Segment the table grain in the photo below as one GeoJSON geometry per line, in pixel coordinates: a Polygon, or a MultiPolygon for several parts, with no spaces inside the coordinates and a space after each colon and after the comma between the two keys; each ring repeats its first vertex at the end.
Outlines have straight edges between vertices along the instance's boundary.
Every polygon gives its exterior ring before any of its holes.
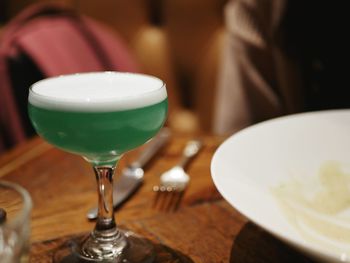
{"type": "MultiPolygon", "coordinates": [[[[136,193],[115,212],[116,220],[118,224],[135,232],[150,240],[159,247],[158,251],[165,256],[159,256],[156,262],[198,262],[209,263],[232,262],[238,263],[263,262],[313,262],[250,222],[225,201],[217,191],[211,179],[210,168],[211,159],[215,151],[225,138],[207,135],[200,136],[204,143],[204,147],[187,169],[191,181],[177,212],[158,211],[152,207],[154,196],[151,188],[159,182],[159,175],[177,163],[182,150],[190,136],[175,135],[161,153],[146,167],[145,182],[136,193]]],[[[83,233],[87,233],[94,227],[94,223],[85,218],[86,211],[95,204],[97,199],[95,178],[91,166],[80,157],[62,151],[51,146],[36,136],[27,142],[0,156],[0,179],[18,183],[28,190],[34,202],[31,223],[31,238],[30,263],[51,262],[50,253],[67,239],[83,233]]],[[[121,169],[137,155],[141,148],[125,154],[119,163],[116,176],[121,169]]]]}

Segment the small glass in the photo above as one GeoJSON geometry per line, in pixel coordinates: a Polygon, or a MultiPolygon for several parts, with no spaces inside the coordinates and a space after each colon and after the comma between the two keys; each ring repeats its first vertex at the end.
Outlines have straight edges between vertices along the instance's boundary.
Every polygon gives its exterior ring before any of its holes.
{"type": "Polygon", "coordinates": [[[28,262],[29,241],[30,231],[30,215],[32,206],[32,202],[29,194],[24,188],[14,183],[4,181],[0,181],[0,263],[19,263],[28,262]]]}

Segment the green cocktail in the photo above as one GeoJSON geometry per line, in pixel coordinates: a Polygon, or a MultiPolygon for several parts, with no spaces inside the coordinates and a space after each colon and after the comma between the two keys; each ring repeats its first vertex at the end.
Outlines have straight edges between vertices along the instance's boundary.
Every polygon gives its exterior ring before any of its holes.
{"type": "Polygon", "coordinates": [[[28,108],[30,118],[38,134],[50,143],[63,150],[80,155],[92,164],[97,179],[99,203],[97,223],[93,232],[81,244],[77,244],[65,252],[60,252],[58,258],[53,259],[59,262],[86,262],[151,262],[153,255],[152,246],[145,239],[139,239],[135,236],[125,235],[123,231],[118,229],[115,223],[113,211],[113,174],[118,160],[122,154],[143,144],[153,137],[163,125],[166,118],[168,105],[166,89],[164,83],[156,77],[139,74],[108,72],[96,72],[62,76],[43,80],[36,83],[30,88],[28,108]]]}
{"type": "Polygon", "coordinates": [[[29,104],[29,113],[37,133],[50,143],[64,150],[81,155],[88,159],[99,164],[113,162],[123,153],[137,147],[152,138],[159,130],[162,126],[167,112],[167,99],[155,104],[134,109],[105,112],[86,112],[55,110],[42,108],[29,104]]]}

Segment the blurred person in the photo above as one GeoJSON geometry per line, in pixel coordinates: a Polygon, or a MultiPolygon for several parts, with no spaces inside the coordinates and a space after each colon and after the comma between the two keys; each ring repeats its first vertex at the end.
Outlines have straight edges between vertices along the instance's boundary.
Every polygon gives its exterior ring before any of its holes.
{"type": "Polygon", "coordinates": [[[227,4],[225,11],[225,18],[227,33],[227,37],[224,50],[216,102],[216,109],[214,121],[214,132],[221,134],[230,134],[252,124],[278,116],[300,112],[339,108],[346,108],[350,106],[348,72],[346,64],[349,60],[349,40],[347,40],[347,15],[346,1],[335,1],[331,2],[311,0],[307,1],[295,0],[233,0],[227,4]]]}

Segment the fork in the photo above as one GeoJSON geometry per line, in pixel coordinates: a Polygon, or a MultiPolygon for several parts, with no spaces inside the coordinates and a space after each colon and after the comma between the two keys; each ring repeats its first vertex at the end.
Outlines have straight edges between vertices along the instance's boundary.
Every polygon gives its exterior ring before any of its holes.
{"type": "Polygon", "coordinates": [[[153,191],[156,193],[153,205],[154,208],[158,208],[161,210],[170,210],[175,211],[177,210],[182,199],[184,193],[188,185],[190,180],[189,175],[184,171],[189,162],[193,157],[197,155],[200,150],[202,146],[202,141],[195,139],[197,140],[192,140],[187,143],[183,151],[182,156],[178,164],[169,170],[161,174],[160,179],[160,184],[153,187],[153,191]]]}

